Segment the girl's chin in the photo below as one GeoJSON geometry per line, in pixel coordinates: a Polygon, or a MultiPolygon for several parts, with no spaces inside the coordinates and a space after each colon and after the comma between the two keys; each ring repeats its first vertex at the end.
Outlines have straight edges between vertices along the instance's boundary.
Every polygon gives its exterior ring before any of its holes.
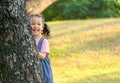
{"type": "Polygon", "coordinates": [[[34,34],[39,34],[40,32],[39,31],[35,32],[33,31],[34,34]]]}
{"type": "Polygon", "coordinates": [[[35,36],[39,35],[39,33],[34,33],[34,37],[35,36]]]}

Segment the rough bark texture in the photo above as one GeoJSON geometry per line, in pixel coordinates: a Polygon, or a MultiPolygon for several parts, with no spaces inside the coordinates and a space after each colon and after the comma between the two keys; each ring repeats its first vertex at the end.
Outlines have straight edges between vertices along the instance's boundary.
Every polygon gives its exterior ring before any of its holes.
{"type": "Polygon", "coordinates": [[[28,0],[27,2],[27,6],[26,6],[28,14],[34,14],[38,13],[39,14],[40,13],[53,3],[57,1],[58,0],[28,0]]]}
{"type": "Polygon", "coordinates": [[[27,14],[26,13],[25,6],[26,0],[1,0],[0,3],[0,83],[43,83],[43,78],[41,73],[40,68],[38,57],[38,53],[37,53],[34,39],[32,35],[32,31],[29,25],[28,18],[27,14]]]}

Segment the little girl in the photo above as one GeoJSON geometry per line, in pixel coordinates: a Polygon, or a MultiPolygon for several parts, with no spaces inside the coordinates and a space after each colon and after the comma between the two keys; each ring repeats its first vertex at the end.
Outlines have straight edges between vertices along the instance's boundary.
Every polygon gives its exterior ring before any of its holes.
{"type": "Polygon", "coordinates": [[[45,83],[54,83],[53,80],[53,76],[50,62],[49,55],[49,46],[48,41],[44,38],[42,37],[45,36],[47,37],[50,36],[50,31],[48,26],[46,26],[48,25],[44,23],[44,20],[42,15],[34,14],[30,16],[30,24],[32,28],[33,33],[36,43],[37,49],[39,52],[39,58],[41,62],[40,66],[41,64],[42,66],[42,71],[45,83]]]}

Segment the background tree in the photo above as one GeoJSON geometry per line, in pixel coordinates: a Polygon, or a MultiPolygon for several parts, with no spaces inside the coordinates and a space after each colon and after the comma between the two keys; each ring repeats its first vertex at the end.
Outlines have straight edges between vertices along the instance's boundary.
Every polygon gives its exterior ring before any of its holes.
{"type": "Polygon", "coordinates": [[[38,53],[37,53],[34,39],[32,35],[32,31],[29,25],[28,18],[25,8],[26,0],[1,0],[0,3],[0,83],[43,83],[43,78],[40,69],[39,61],[37,55],[38,57],[38,53]]]}
{"type": "Polygon", "coordinates": [[[57,1],[58,0],[28,0],[26,4],[28,5],[26,6],[28,14],[41,13],[43,11],[50,5],[57,1]]]}
{"type": "Polygon", "coordinates": [[[56,2],[41,13],[45,16],[46,20],[50,21],[51,20],[57,20],[72,19],[80,19],[95,18],[113,17],[120,17],[120,1],[118,0],[59,0],[56,2]]]}

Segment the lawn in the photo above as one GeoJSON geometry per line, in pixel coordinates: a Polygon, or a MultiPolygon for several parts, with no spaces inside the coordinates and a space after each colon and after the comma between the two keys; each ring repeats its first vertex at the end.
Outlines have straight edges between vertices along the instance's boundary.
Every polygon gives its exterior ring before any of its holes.
{"type": "Polygon", "coordinates": [[[100,19],[80,20],[75,20],[57,21],[47,22],[50,27],[52,36],[53,37],[49,39],[50,47],[50,55],[53,71],[55,83],[120,83],[120,36],[120,18],[108,18],[106,19],[100,19]]]}

